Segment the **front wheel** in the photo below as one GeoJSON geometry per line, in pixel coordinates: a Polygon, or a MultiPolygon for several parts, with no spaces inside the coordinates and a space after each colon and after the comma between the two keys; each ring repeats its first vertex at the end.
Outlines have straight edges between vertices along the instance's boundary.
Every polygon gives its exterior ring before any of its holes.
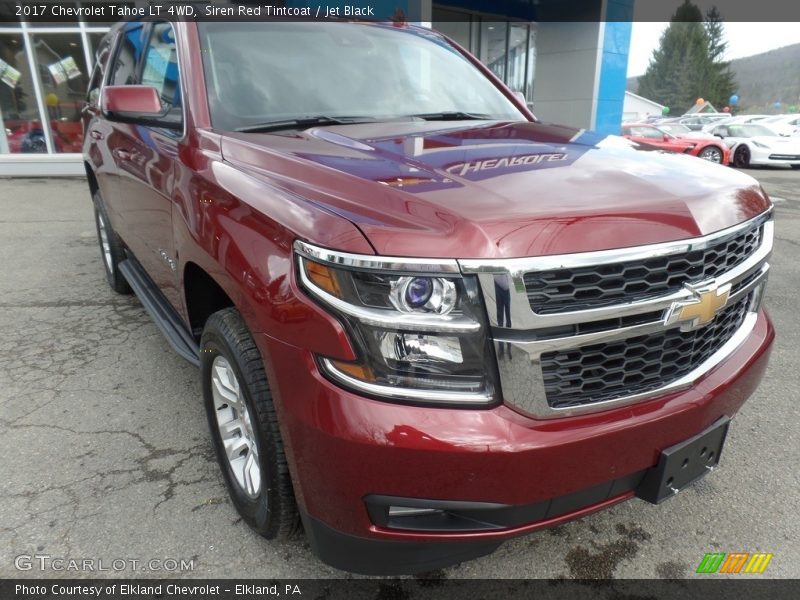
{"type": "Polygon", "coordinates": [[[747,168],[750,164],[750,151],[748,147],[743,145],[739,147],[735,150],[733,159],[734,165],[738,168],[747,168]]]}
{"type": "Polygon", "coordinates": [[[298,530],[299,518],[270,388],[260,353],[239,312],[232,307],[213,314],[206,323],[201,340],[201,373],[203,394],[214,447],[232,502],[243,519],[262,536],[271,539],[286,539],[298,530]]]}
{"type": "Polygon", "coordinates": [[[722,162],[723,153],[722,153],[721,149],[715,146],[710,146],[705,148],[699,153],[698,157],[711,162],[718,164],[722,162]]]}

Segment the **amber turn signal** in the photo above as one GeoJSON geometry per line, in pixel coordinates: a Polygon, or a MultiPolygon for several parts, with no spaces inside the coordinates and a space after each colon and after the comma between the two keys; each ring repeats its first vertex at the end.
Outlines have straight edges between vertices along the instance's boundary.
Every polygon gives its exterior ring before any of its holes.
{"type": "Polygon", "coordinates": [[[342,294],[336,274],[330,267],[307,259],[304,263],[307,276],[314,284],[328,293],[338,298],[342,298],[342,294]]]}

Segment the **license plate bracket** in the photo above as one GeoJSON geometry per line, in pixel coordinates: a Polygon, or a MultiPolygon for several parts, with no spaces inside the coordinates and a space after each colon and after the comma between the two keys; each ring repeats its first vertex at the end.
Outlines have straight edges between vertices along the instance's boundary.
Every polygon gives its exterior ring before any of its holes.
{"type": "Polygon", "coordinates": [[[687,486],[706,475],[717,466],[730,423],[730,418],[722,417],[707,429],[692,438],[662,450],[657,465],[648,470],[636,491],[637,497],[657,505],[671,497],[687,486]]]}

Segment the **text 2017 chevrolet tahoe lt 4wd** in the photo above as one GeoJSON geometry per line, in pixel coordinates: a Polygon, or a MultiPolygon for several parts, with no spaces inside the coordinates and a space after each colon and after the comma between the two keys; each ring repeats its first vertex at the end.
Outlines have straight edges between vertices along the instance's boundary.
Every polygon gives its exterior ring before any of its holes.
{"type": "Polygon", "coordinates": [[[313,549],[330,565],[366,573],[416,573],[488,553],[510,537],[573,519],[635,496],[658,504],[716,466],[731,417],[759,384],[775,333],[761,305],[773,241],[772,204],[753,178],[693,157],[646,151],[621,138],[537,122],[523,103],[477,60],[434,31],[405,25],[338,22],[174,23],[156,21],[119,23],[101,45],[84,115],[84,156],[105,269],[114,291],[135,291],[177,352],[199,367],[211,435],[233,503],[247,523],[269,539],[289,535],[301,521],[313,549]]]}

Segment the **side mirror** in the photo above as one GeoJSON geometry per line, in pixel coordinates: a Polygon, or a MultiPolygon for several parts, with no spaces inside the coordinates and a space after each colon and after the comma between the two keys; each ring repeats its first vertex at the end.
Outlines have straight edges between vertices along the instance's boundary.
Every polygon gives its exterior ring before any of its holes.
{"type": "Polygon", "coordinates": [[[665,142],[669,142],[670,140],[670,136],[668,134],[664,134],[662,140],[665,142]]]}
{"type": "Polygon", "coordinates": [[[153,86],[139,85],[128,85],[126,86],[107,86],[102,90],[100,104],[102,112],[109,120],[161,127],[171,129],[182,129],[181,119],[170,116],[169,111],[163,106],[157,89],[153,86]]]}

